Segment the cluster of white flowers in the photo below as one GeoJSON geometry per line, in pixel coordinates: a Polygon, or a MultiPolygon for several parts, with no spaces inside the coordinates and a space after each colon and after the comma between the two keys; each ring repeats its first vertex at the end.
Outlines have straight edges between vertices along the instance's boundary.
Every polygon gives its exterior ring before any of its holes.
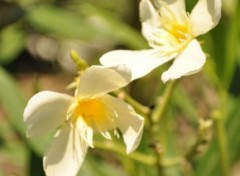
{"type": "Polygon", "coordinates": [[[86,69],[82,74],[74,96],[48,91],[39,92],[30,99],[24,111],[24,119],[27,129],[27,135],[30,137],[36,135],[42,135],[59,127],[50,146],[43,157],[44,169],[47,176],[72,176],[76,175],[85,157],[88,147],[94,147],[93,138],[93,133],[101,133],[106,139],[111,139],[111,133],[108,131],[113,131],[115,135],[119,135],[117,129],[121,131],[126,148],[127,153],[134,151],[140,143],[144,126],[144,121],[143,117],[136,113],[132,107],[128,104],[119,99],[107,94],[112,91],[123,87],[130,83],[130,82],[147,74],[157,67],[173,59],[175,59],[171,67],[161,75],[164,82],[198,72],[203,67],[206,58],[196,37],[207,32],[211,29],[216,26],[219,21],[221,13],[221,0],[199,0],[190,15],[186,12],[184,0],[157,0],[154,5],[150,0],[141,0],[140,5],[140,16],[142,24],[142,33],[149,43],[150,49],[138,51],[132,51],[122,50],[112,51],[103,55],[100,59],[102,66],[92,66],[86,69]]]}
{"type": "Polygon", "coordinates": [[[165,82],[172,79],[176,79],[186,75],[189,75],[200,71],[204,64],[206,57],[201,48],[200,44],[195,38],[200,35],[206,33],[217,25],[220,19],[221,13],[221,0],[199,0],[198,2],[189,15],[185,9],[185,0],[160,0],[156,2],[155,7],[150,0],[142,0],[140,3],[140,17],[142,24],[142,33],[148,42],[151,49],[136,51],[120,50],[108,52],[100,58],[101,64],[105,66],[113,66],[123,64],[129,66],[132,71],[132,78],[133,80],[141,77],[147,74],[157,67],[175,58],[174,62],[170,68],[162,74],[162,80],[165,82]]]}

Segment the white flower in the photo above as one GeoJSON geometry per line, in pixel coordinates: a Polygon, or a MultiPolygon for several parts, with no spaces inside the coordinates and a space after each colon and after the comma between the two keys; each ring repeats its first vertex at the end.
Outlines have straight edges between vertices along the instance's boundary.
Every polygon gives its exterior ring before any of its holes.
{"type": "Polygon", "coordinates": [[[216,26],[220,20],[221,12],[221,0],[199,0],[190,14],[185,11],[185,0],[157,0],[154,7],[150,0],[141,0],[140,5],[140,17],[142,24],[142,34],[147,40],[151,49],[136,51],[120,50],[108,52],[100,58],[101,64],[105,66],[113,66],[121,64],[126,64],[132,69],[132,78],[133,80],[141,77],[147,74],[157,67],[175,58],[170,68],[162,74],[162,80],[165,82],[172,79],[176,79],[186,75],[192,74],[198,72],[204,65],[206,57],[202,50],[200,45],[195,38],[207,32],[216,26]]]}
{"type": "Polygon", "coordinates": [[[88,146],[93,147],[93,132],[99,132],[106,138],[111,139],[111,135],[108,130],[113,130],[117,135],[117,128],[121,131],[126,147],[127,154],[136,149],[140,142],[142,134],[144,119],[134,111],[132,107],[121,100],[107,94],[109,92],[124,86],[129,83],[131,76],[125,67],[118,67],[117,71],[100,66],[92,66],[83,72],[80,78],[80,83],[76,91],[76,95],[74,97],[64,94],[49,91],[45,91],[35,94],[29,101],[24,112],[24,119],[27,129],[27,135],[31,137],[35,135],[42,135],[60,126],[61,127],[57,132],[50,146],[44,156],[44,169],[47,176],[72,176],[76,175],[83,161],[87,151],[88,146]]]}

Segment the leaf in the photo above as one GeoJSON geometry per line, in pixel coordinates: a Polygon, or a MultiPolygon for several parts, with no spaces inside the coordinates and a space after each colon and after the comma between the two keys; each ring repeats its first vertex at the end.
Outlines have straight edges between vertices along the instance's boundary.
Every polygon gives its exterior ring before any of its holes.
{"type": "Polygon", "coordinates": [[[12,25],[10,26],[5,28],[1,31],[0,36],[0,63],[3,64],[9,63],[15,59],[17,58],[17,57],[24,48],[25,44],[25,34],[22,29],[20,29],[18,25],[12,25]]]}
{"type": "Polygon", "coordinates": [[[131,48],[138,49],[147,47],[147,42],[143,38],[139,32],[133,29],[129,26],[115,17],[110,13],[105,10],[91,4],[85,3],[87,4],[81,5],[80,10],[81,14],[65,9],[60,8],[49,5],[43,5],[39,7],[34,8],[29,11],[26,20],[33,26],[39,30],[46,33],[51,33],[52,35],[56,35],[60,37],[71,38],[77,38],[88,41],[94,39],[109,40],[109,42],[116,41],[122,42],[131,48]],[[92,20],[96,17],[96,21],[92,20]]]}
{"type": "Polygon", "coordinates": [[[236,14],[232,16],[232,19],[230,25],[228,25],[228,30],[229,28],[226,38],[225,48],[226,46],[225,62],[223,82],[226,83],[226,86],[229,87],[229,85],[232,79],[236,66],[237,53],[239,49],[238,46],[240,45],[238,45],[240,41],[240,25],[239,21],[240,11],[240,2],[239,0],[237,4],[236,2],[236,14]]]}
{"type": "Polygon", "coordinates": [[[82,6],[81,11],[87,15],[91,15],[93,14],[99,18],[102,22],[104,24],[101,28],[101,25],[98,30],[102,31],[102,33],[110,37],[116,38],[119,41],[124,43],[133,49],[139,49],[148,48],[148,45],[146,41],[141,34],[141,33],[135,30],[114,15],[104,9],[99,8],[95,5],[88,3],[87,3],[82,6]]]}
{"type": "Polygon", "coordinates": [[[21,94],[19,89],[18,89],[16,84],[14,80],[7,74],[4,69],[0,67],[0,84],[1,82],[0,91],[0,102],[7,114],[10,118],[9,120],[11,121],[17,131],[22,134],[25,134],[25,130],[22,118],[23,111],[26,104],[26,102],[21,94]]]}
{"type": "Polygon", "coordinates": [[[182,86],[178,86],[178,89],[176,89],[173,95],[173,102],[177,104],[177,105],[186,115],[187,120],[189,120],[193,125],[197,126],[198,124],[199,116],[197,111],[187,94],[185,90],[184,90],[182,86]]]}
{"type": "MultiPolygon", "coordinates": [[[[26,139],[25,127],[23,121],[23,112],[26,105],[26,101],[22,95],[21,92],[13,78],[1,67],[0,68],[0,84],[1,82],[0,91],[0,103],[3,108],[5,111],[9,120],[9,121],[17,132],[21,135],[21,137],[26,139]]],[[[42,136],[44,137],[39,137],[31,139],[26,140],[29,145],[40,155],[42,155],[49,140],[50,136],[42,136]]]]}
{"type": "Polygon", "coordinates": [[[44,32],[49,32],[55,35],[58,35],[62,37],[79,38],[87,40],[89,40],[96,36],[97,31],[89,26],[87,24],[82,17],[79,16],[72,12],[62,8],[56,7],[49,5],[43,5],[36,7],[29,10],[26,18],[29,23],[34,27],[44,32]]]}
{"type": "Polygon", "coordinates": [[[25,171],[28,158],[28,152],[25,143],[21,140],[19,140],[19,135],[16,134],[16,132],[12,126],[8,121],[8,119],[3,116],[3,118],[0,114],[0,157],[1,155],[0,162],[0,176],[3,175],[12,175],[17,174],[20,176],[26,175],[25,171]]]}

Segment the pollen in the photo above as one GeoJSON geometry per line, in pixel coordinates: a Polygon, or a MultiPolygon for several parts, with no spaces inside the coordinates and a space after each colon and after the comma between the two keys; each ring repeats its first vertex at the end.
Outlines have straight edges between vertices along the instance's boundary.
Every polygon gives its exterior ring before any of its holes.
{"type": "Polygon", "coordinates": [[[110,129],[113,129],[115,125],[114,124],[114,120],[108,111],[107,105],[100,99],[91,99],[89,100],[78,100],[76,106],[75,105],[74,116],[73,121],[77,121],[80,118],[86,125],[90,127],[96,131],[100,132],[104,132],[110,129]]]}
{"type": "Polygon", "coordinates": [[[177,39],[179,43],[183,41],[183,40],[187,40],[187,36],[189,35],[185,35],[189,33],[188,27],[187,25],[183,25],[175,22],[175,23],[173,22],[168,24],[171,24],[167,26],[166,25],[166,30],[170,32],[168,33],[170,33],[177,39]]]}
{"type": "Polygon", "coordinates": [[[181,20],[177,19],[177,18],[174,14],[170,9],[165,10],[169,13],[162,14],[160,18],[162,26],[163,30],[164,29],[180,43],[189,39],[189,38],[192,34],[191,29],[191,23],[188,14],[187,14],[184,12],[181,20]]]}

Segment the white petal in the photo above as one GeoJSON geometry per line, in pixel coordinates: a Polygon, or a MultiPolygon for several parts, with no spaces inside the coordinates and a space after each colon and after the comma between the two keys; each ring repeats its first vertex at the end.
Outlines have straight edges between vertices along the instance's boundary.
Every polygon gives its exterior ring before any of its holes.
{"type": "Polygon", "coordinates": [[[156,22],[157,18],[158,12],[155,8],[160,9],[164,2],[167,6],[176,16],[183,15],[183,14],[181,13],[186,11],[185,4],[185,0],[152,0],[152,2],[149,0],[142,0],[140,3],[140,17],[142,22],[145,21],[150,18],[155,20],[154,21],[156,22]],[[153,1],[154,3],[154,4],[152,3],[153,1]]]}
{"type": "Polygon", "coordinates": [[[153,5],[152,4],[150,0],[141,0],[139,7],[140,18],[141,22],[148,22],[148,23],[153,25],[154,26],[159,23],[159,15],[157,11],[153,5]]]}
{"type": "Polygon", "coordinates": [[[94,132],[92,128],[86,125],[86,124],[83,120],[82,118],[78,118],[76,123],[77,129],[81,139],[83,140],[81,141],[85,141],[81,144],[85,145],[81,147],[84,147],[89,146],[93,148],[94,147],[93,144],[93,134],[94,132]]]}
{"type": "Polygon", "coordinates": [[[87,150],[87,148],[82,148],[81,140],[75,127],[74,127],[69,124],[68,124],[64,127],[58,132],[44,156],[43,162],[44,164],[44,169],[46,173],[47,176],[75,176],[77,173],[85,157],[87,150]]]}
{"type": "Polygon", "coordinates": [[[185,1],[183,0],[169,0],[155,1],[157,2],[153,4],[150,0],[142,0],[140,3],[140,9],[139,7],[140,15],[140,19],[142,23],[142,33],[145,38],[149,41],[149,37],[156,29],[156,28],[160,27],[161,23],[161,22],[158,9],[159,11],[160,9],[161,15],[165,15],[167,15],[165,14],[173,15],[179,21],[184,22],[186,19],[185,5],[185,1]],[[163,4],[164,2],[164,8],[161,8],[163,4]]]}
{"type": "MultiPolygon", "coordinates": [[[[169,8],[170,9],[172,13],[174,13],[175,16],[178,20],[183,21],[185,20],[186,9],[185,8],[185,0],[162,0],[158,2],[162,2],[161,1],[167,4],[167,8],[169,8]]],[[[164,15],[164,11],[160,11],[162,12],[160,13],[164,15]]],[[[160,4],[161,6],[161,3],[160,4]]]]}
{"type": "Polygon", "coordinates": [[[221,0],[199,0],[198,2],[192,11],[190,17],[192,22],[193,32],[194,36],[198,36],[207,32],[213,28],[217,25],[221,17],[221,0]]]}
{"type": "Polygon", "coordinates": [[[160,23],[159,22],[159,15],[157,11],[150,1],[148,0],[142,0],[140,3],[139,7],[140,19],[142,23],[142,33],[144,37],[148,40],[149,36],[152,32],[153,29],[154,31],[154,27],[158,27],[160,23]]]}
{"type": "Polygon", "coordinates": [[[144,126],[144,118],[136,113],[132,107],[121,100],[116,98],[109,95],[104,95],[103,98],[106,103],[107,104],[114,110],[115,114],[116,125],[120,130],[122,133],[124,141],[126,145],[126,149],[127,153],[130,153],[135,150],[138,146],[141,140],[144,126]]]}
{"type": "Polygon", "coordinates": [[[150,50],[131,51],[129,50],[119,50],[111,51],[103,55],[100,59],[101,64],[108,67],[124,64],[128,66],[130,68],[132,76],[132,80],[142,77],[146,75],[154,69],[159,66],[172,59],[174,57],[172,56],[166,57],[162,57],[158,56],[160,55],[157,51],[157,50],[152,49],[150,50]]]}
{"type": "Polygon", "coordinates": [[[205,62],[206,58],[206,57],[202,50],[200,45],[197,40],[192,40],[188,45],[186,49],[176,58],[170,68],[162,74],[162,78],[163,82],[167,82],[166,81],[179,78],[183,76],[192,74],[197,72],[201,70],[205,62]]]}
{"type": "Polygon", "coordinates": [[[64,94],[48,91],[44,91],[38,93],[31,98],[28,103],[24,111],[24,121],[26,125],[27,129],[27,135],[29,136],[45,134],[51,130],[55,129],[57,127],[63,123],[66,118],[68,108],[71,104],[73,100],[73,97],[64,94]]]}
{"type": "Polygon", "coordinates": [[[185,9],[185,0],[160,0],[161,3],[161,1],[167,4],[169,8],[173,11],[185,11],[183,12],[187,11],[185,9]]]}
{"type": "Polygon", "coordinates": [[[88,98],[109,92],[120,88],[126,85],[130,82],[131,78],[131,73],[129,69],[125,66],[121,65],[123,66],[116,67],[111,69],[112,68],[108,68],[101,66],[93,66],[89,67],[86,71],[83,72],[80,78],[80,83],[78,89],[78,96],[82,97],[83,98],[88,98]]]}

